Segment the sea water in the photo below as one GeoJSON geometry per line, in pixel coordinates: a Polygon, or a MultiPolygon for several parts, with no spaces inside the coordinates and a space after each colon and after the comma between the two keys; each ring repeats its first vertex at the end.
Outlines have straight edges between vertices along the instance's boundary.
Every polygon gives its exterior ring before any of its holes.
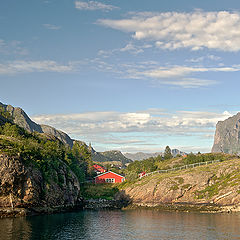
{"type": "Polygon", "coordinates": [[[26,240],[30,239],[63,240],[71,239],[96,240],[153,240],[157,239],[166,240],[174,239],[181,240],[211,240],[222,239],[226,240],[235,239],[240,239],[240,214],[222,214],[218,213],[214,214],[209,213],[205,214],[201,213],[169,212],[165,212],[150,210],[107,210],[91,211],[85,210],[76,212],[47,215],[27,217],[12,218],[0,219],[0,240],[26,240]]]}

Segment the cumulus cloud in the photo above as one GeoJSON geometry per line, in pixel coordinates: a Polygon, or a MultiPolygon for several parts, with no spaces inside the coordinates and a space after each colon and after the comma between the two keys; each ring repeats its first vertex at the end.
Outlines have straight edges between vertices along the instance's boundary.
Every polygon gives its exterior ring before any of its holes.
{"type": "Polygon", "coordinates": [[[94,1],[87,1],[89,2],[81,1],[76,1],[75,4],[75,8],[80,10],[84,10],[95,11],[95,10],[110,11],[116,9],[118,9],[118,7],[111,5],[105,4],[100,2],[94,1]]]}
{"type": "Polygon", "coordinates": [[[26,61],[20,60],[22,61],[15,61],[4,63],[0,63],[0,75],[15,74],[20,73],[39,72],[70,72],[74,70],[74,63],[70,63],[66,65],[63,65],[58,63],[54,61],[47,60],[43,61],[26,61]]]}
{"type": "Polygon", "coordinates": [[[189,137],[193,136],[205,139],[209,139],[209,136],[213,136],[216,123],[220,120],[224,120],[232,115],[228,111],[222,113],[210,112],[186,111],[179,111],[172,113],[163,111],[162,109],[150,109],[139,112],[90,112],[71,114],[45,115],[32,116],[33,120],[38,123],[51,125],[66,132],[76,138],[89,141],[94,142],[98,145],[112,144],[116,148],[135,148],[140,150],[149,145],[154,146],[156,144],[156,136],[161,139],[166,139],[167,136],[176,137],[189,137]]]}
{"type": "Polygon", "coordinates": [[[155,42],[157,48],[173,50],[183,48],[189,48],[192,50],[197,50],[205,48],[226,51],[240,51],[240,14],[236,12],[234,13],[226,11],[213,12],[209,12],[195,11],[197,12],[185,13],[172,12],[158,13],[133,13],[131,17],[129,18],[117,20],[109,19],[102,19],[98,20],[98,23],[107,27],[108,27],[126,32],[133,33],[132,37],[137,40],[149,40],[155,42]]]}
{"type": "Polygon", "coordinates": [[[57,30],[61,29],[61,27],[56,25],[50,24],[43,24],[43,25],[46,29],[53,30],[57,30]]]}

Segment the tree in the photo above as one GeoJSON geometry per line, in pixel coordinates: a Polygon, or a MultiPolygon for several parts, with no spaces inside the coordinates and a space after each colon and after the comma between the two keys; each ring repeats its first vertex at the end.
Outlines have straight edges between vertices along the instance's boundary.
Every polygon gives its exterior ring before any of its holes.
{"type": "Polygon", "coordinates": [[[164,158],[165,160],[173,158],[170,147],[168,146],[166,146],[164,153],[164,158]]]}

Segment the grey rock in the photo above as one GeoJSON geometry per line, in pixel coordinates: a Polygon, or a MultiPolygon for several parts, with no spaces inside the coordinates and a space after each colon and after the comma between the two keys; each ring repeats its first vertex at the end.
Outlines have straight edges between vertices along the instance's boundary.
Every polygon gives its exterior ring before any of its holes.
{"type": "MultiPolygon", "coordinates": [[[[28,116],[22,109],[18,107],[14,107],[10,105],[7,105],[0,103],[1,108],[2,107],[10,113],[13,118],[13,122],[24,129],[29,132],[36,132],[48,134],[52,135],[57,138],[63,143],[69,145],[71,148],[73,145],[73,140],[65,133],[50,126],[44,125],[40,125],[32,121],[28,116]]],[[[0,119],[0,121],[3,121],[1,118],[0,119]]]]}
{"type": "Polygon", "coordinates": [[[237,113],[237,114],[223,121],[219,121],[216,126],[215,136],[214,139],[214,143],[212,148],[212,152],[220,152],[232,154],[240,154],[240,113],[237,113]]]}

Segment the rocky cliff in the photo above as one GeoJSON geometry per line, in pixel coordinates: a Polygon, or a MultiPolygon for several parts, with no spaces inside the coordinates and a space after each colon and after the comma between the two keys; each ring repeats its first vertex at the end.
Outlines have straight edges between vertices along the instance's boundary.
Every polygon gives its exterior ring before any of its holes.
{"type": "Polygon", "coordinates": [[[31,164],[27,164],[22,161],[20,157],[12,157],[1,153],[0,156],[0,208],[20,208],[31,209],[31,211],[36,212],[40,211],[45,212],[51,211],[55,208],[60,209],[73,208],[81,205],[80,187],[78,179],[72,171],[63,163],[58,168],[53,170],[54,177],[50,179],[43,178],[42,172],[31,164]]]}
{"type": "Polygon", "coordinates": [[[233,154],[239,154],[240,152],[240,112],[232,117],[229,118],[224,121],[219,121],[216,126],[215,136],[214,139],[214,143],[212,148],[212,152],[221,152],[233,154]]]}
{"type": "Polygon", "coordinates": [[[212,205],[217,206],[230,206],[233,210],[240,211],[240,159],[235,159],[213,164],[206,166],[202,166],[187,170],[158,174],[142,178],[142,179],[130,184],[126,184],[125,188],[125,192],[132,200],[134,205],[147,206],[159,206],[163,205],[165,206],[181,204],[190,205],[199,205],[208,206],[212,205]]]}
{"type": "MultiPolygon", "coordinates": [[[[40,125],[32,121],[28,116],[22,109],[18,107],[14,107],[10,105],[7,105],[0,103],[0,107],[4,108],[7,112],[9,112],[12,118],[14,123],[23,128],[29,132],[33,133],[34,131],[36,132],[48,134],[52,135],[59,139],[59,140],[65,144],[69,145],[71,148],[73,145],[73,140],[65,133],[50,126],[44,125],[40,125]]],[[[1,118],[0,121],[1,123],[1,118]]]]}

